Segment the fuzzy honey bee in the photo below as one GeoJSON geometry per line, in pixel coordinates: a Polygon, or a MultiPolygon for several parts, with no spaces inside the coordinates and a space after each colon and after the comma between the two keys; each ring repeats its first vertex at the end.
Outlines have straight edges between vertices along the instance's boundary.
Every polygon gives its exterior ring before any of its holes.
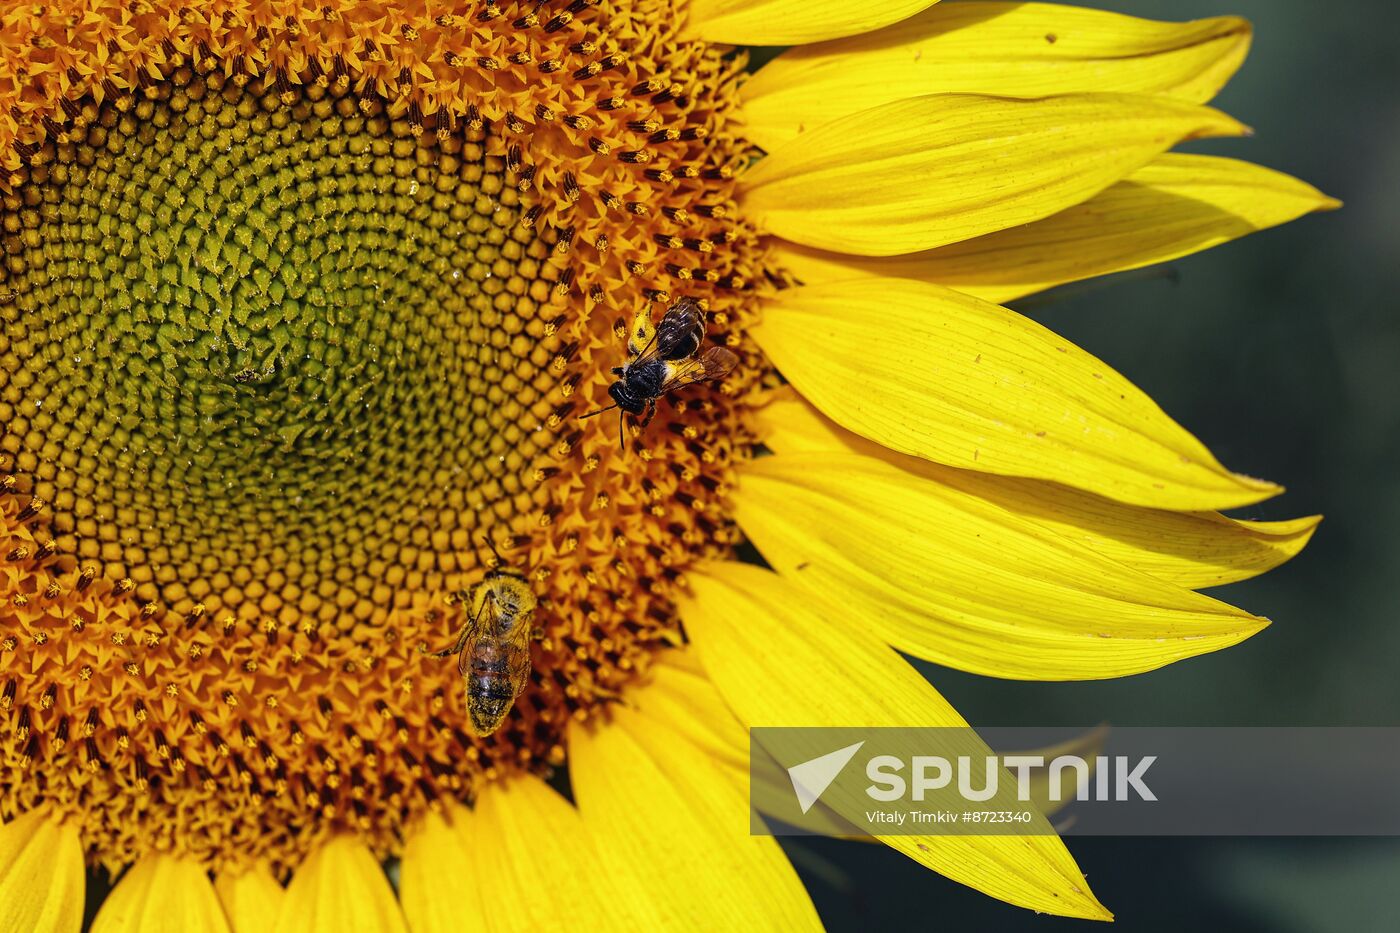
{"type": "Polygon", "coordinates": [[[683,386],[722,379],[732,371],[738,361],[734,353],[718,345],[700,350],[705,334],[704,312],[693,299],[681,298],[669,307],[658,324],[653,325],[647,309],[637,314],[629,331],[628,348],[630,360],[610,372],[619,377],[607,390],[614,403],[581,416],[587,418],[614,409],[619,409],[619,444],[625,449],[625,418],[628,413],[640,420],[640,427],[645,428],[655,415],[658,400],[668,393],[683,386]]]}
{"type": "Polygon", "coordinates": [[[530,642],[534,636],[533,619],[537,599],[525,577],[502,567],[499,557],[497,567],[490,570],[474,588],[458,597],[468,616],[453,646],[428,656],[442,658],[457,654],[458,670],[464,679],[471,729],[479,736],[489,736],[499,728],[528,681],[531,667],[530,642]]]}

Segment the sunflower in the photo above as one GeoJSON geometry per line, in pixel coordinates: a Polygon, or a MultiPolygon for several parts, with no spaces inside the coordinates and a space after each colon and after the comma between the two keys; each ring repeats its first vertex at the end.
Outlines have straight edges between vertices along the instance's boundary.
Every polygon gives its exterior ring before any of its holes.
{"type": "MultiPolygon", "coordinates": [[[[1267,621],[1194,591],[1266,572],[1303,548],[1317,521],[1245,522],[1218,513],[1278,494],[1278,486],[1232,473],[1124,377],[1001,303],[1057,284],[1164,261],[1336,204],[1304,183],[1240,161],[1167,151],[1190,138],[1245,135],[1244,124],[1204,104],[1243,61],[1251,30],[1233,17],[1173,25],[1039,3],[631,0],[475,3],[55,1],[0,11],[0,317],[0,928],[77,930],[88,866],[117,878],[94,930],[429,930],[587,927],[812,928],[820,921],[776,841],[748,835],[746,726],[966,724],[898,652],[995,677],[1073,680],[1127,675],[1240,642],[1267,621]],[[523,574],[537,600],[530,680],[498,732],[473,734],[456,665],[429,658],[462,624],[455,598],[500,562],[523,574]],[[579,419],[604,403],[636,312],[660,313],[681,297],[704,308],[707,337],[740,360],[727,378],[666,395],[650,425],[579,419]],[[741,46],[794,46],[751,75],[741,46]]],[[[1058,837],[897,837],[884,841],[925,866],[1015,905],[1065,916],[1109,918],[1058,837]]]]}

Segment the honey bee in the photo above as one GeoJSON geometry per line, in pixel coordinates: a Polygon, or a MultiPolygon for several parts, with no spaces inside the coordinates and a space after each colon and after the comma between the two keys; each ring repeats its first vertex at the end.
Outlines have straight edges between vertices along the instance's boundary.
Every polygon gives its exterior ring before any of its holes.
{"type": "Polygon", "coordinates": [[[428,655],[434,658],[444,658],[454,654],[458,655],[458,670],[464,679],[471,729],[479,736],[489,736],[499,728],[528,681],[531,665],[529,646],[534,635],[533,620],[537,599],[525,577],[503,567],[498,555],[498,563],[469,591],[458,595],[467,617],[453,647],[428,655]]]}
{"type": "Polygon", "coordinates": [[[587,418],[614,409],[619,409],[619,444],[625,449],[625,414],[640,418],[640,427],[645,428],[655,415],[658,400],[668,393],[683,386],[722,379],[732,371],[738,361],[734,353],[718,345],[701,351],[705,330],[704,312],[693,299],[681,298],[668,308],[659,323],[653,326],[648,311],[638,312],[629,331],[628,348],[630,358],[623,366],[611,368],[612,374],[619,377],[607,390],[614,403],[580,417],[587,418]]]}

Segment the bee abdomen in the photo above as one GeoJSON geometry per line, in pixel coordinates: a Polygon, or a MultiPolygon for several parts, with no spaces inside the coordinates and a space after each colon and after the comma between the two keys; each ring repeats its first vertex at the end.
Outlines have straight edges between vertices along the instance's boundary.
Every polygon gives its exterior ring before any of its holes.
{"type": "Polygon", "coordinates": [[[476,674],[469,679],[467,688],[469,698],[492,699],[514,699],[515,695],[514,687],[504,673],[484,672],[476,674]]]}
{"type": "Polygon", "coordinates": [[[475,732],[479,735],[489,735],[498,729],[513,706],[516,693],[508,677],[497,672],[485,672],[469,677],[467,683],[467,701],[469,717],[475,732]]]}

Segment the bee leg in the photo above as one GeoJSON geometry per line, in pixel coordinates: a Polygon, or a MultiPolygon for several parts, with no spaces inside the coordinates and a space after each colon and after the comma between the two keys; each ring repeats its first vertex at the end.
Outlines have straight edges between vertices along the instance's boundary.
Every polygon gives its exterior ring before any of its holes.
{"type": "Polygon", "coordinates": [[[437,652],[429,653],[424,649],[419,649],[430,658],[445,658],[460,653],[467,639],[471,626],[470,620],[468,623],[464,624],[459,635],[456,640],[455,644],[450,648],[442,650],[437,652]]]}
{"type": "Polygon", "coordinates": [[[640,426],[643,430],[648,426],[655,416],[657,411],[657,404],[655,398],[648,401],[644,416],[640,422],[640,426]]]}
{"type": "Polygon", "coordinates": [[[623,696],[619,691],[609,689],[595,686],[592,693],[599,698],[611,701],[620,701],[623,696]]]}

